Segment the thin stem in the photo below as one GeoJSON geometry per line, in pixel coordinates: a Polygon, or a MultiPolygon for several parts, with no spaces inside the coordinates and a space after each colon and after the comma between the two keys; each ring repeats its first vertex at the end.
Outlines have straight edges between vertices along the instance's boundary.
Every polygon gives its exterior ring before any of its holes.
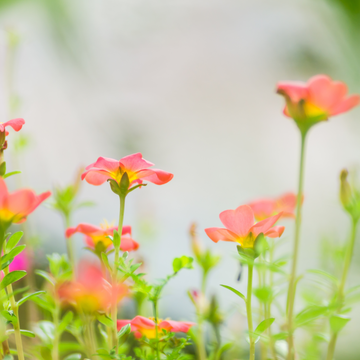
{"type": "MultiPolygon", "coordinates": [[[[71,267],[73,274],[74,277],[75,273],[75,263],[74,248],[72,239],[71,238],[65,239],[66,243],[67,253],[68,257],[71,267]]],[[[71,215],[65,215],[65,224],[67,230],[71,225],[70,216],[71,215]]]]}
{"type": "Polygon", "coordinates": [[[52,353],[52,359],[55,360],[59,360],[59,349],[60,335],[58,330],[59,324],[60,309],[59,306],[58,302],[55,298],[55,310],[53,315],[54,325],[55,330],[54,337],[52,353]]]}
{"type": "Polygon", "coordinates": [[[288,360],[294,359],[294,351],[293,328],[293,320],[294,308],[296,289],[296,277],[298,257],[299,245],[300,240],[301,216],[302,204],[303,188],[304,166],[304,159],[306,139],[307,131],[301,131],[301,148],[299,170],[298,190],[297,197],[296,212],[295,231],[293,247],[293,254],[291,272],[289,284],[288,294],[287,301],[287,325],[289,333],[288,342],[288,360]]]}
{"type": "Polygon", "coordinates": [[[253,270],[253,265],[248,265],[248,278],[247,291],[246,306],[248,325],[249,336],[250,342],[250,355],[249,360],[255,360],[255,343],[253,335],[253,331],[252,310],[251,306],[252,292],[253,270]]]}
{"type": "MultiPolygon", "coordinates": [[[[118,350],[119,346],[117,339],[117,303],[118,302],[114,301],[111,312],[112,318],[114,324],[113,333],[113,343],[115,343],[116,350],[116,354],[118,354],[118,350]]],[[[118,227],[118,232],[120,239],[120,244],[121,244],[121,238],[123,225],[125,206],[125,196],[119,196],[120,202],[119,222],[118,227]]],[[[113,273],[113,286],[115,286],[117,282],[117,278],[118,268],[119,257],[120,245],[116,246],[115,249],[115,255],[113,273]]]]}
{"type": "MultiPolygon", "coordinates": [[[[267,318],[266,313],[266,303],[262,301],[260,301],[259,308],[259,323],[265,319],[267,318]]],[[[258,268],[257,270],[258,274],[259,288],[263,288],[266,284],[266,279],[264,275],[265,275],[262,269],[258,268]]],[[[267,357],[267,344],[260,340],[260,356],[261,360],[265,360],[267,357]]],[[[263,259],[261,255],[259,258],[259,262],[263,262],[263,259]]]]}
{"type": "MultiPolygon", "coordinates": [[[[347,246],[346,251],[344,266],[341,281],[339,287],[338,299],[339,307],[337,312],[339,313],[343,306],[344,295],[344,291],[352,258],[353,253],[355,244],[356,236],[357,224],[358,220],[353,218],[352,221],[352,227],[350,240],[347,246]]],[[[328,346],[328,350],[326,360],[332,360],[334,355],[338,334],[339,333],[333,333],[330,341],[328,346]]]]}
{"type": "MultiPolygon", "coordinates": [[[[206,360],[206,352],[204,338],[204,328],[203,319],[204,313],[203,315],[202,298],[200,301],[200,305],[198,309],[198,330],[197,343],[199,360],[206,360]]],[[[203,273],[201,285],[201,296],[205,296],[206,289],[207,271],[203,271],[203,273]]]]}
{"type": "Polygon", "coordinates": [[[155,324],[156,340],[156,356],[157,360],[160,360],[159,342],[159,338],[158,323],[157,305],[157,299],[154,299],[153,302],[153,311],[155,324]]]}
{"type": "MultiPolygon", "coordinates": [[[[13,324],[15,335],[15,340],[17,349],[18,359],[19,360],[25,360],[22,341],[21,337],[20,328],[20,321],[18,311],[18,306],[14,298],[12,285],[11,284],[6,287],[6,288],[9,295],[11,307],[13,311],[16,318],[16,320],[13,324]]],[[[5,276],[10,273],[9,272],[9,267],[5,267],[4,272],[5,276]]]]}

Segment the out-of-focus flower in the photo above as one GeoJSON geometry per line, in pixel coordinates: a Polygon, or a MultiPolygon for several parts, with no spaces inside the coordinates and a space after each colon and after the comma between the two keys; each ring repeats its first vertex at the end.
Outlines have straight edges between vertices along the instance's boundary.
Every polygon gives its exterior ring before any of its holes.
{"type": "MultiPolygon", "coordinates": [[[[85,235],[85,241],[88,246],[95,249],[101,244],[104,249],[105,250],[114,244],[108,236],[112,236],[114,230],[118,230],[118,226],[112,226],[108,224],[100,225],[100,227],[95,226],[90,224],[82,223],[75,227],[68,228],[65,234],[67,238],[71,237],[74,233],[81,233],[85,235]]],[[[132,251],[138,249],[139,245],[136,241],[131,238],[131,231],[132,231],[131,226],[123,226],[122,231],[121,243],[120,248],[123,251],[132,251]],[[123,236],[125,235],[130,235],[130,236],[123,236]]]]}
{"type": "Polygon", "coordinates": [[[192,290],[187,292],[196,309],[199,314],[205,314],[206,310],[207,312],[209,308],[209,303],[206,298],[204,294],[201,291],[197,290],[192,290]]]}
{"type": "Polygon", "coordinates": [[[0,123],[0,132],[5,132],[6,127],[10,126],[11,127],[16,131],[20,131],[22,127],[25,123],[24,119],[20,118],[16,118],[8,121],[4,123],[0,123]]]}
{"type": "Polygon", "coordinates": [[[19,270],[23,270],[27,271],[29,269],[30,263],[29,259],[25,251],[23,251],[15,257],[9,266],[9,268],[10,272],[19,270]]]}
{"type": "Polygon", "coordinates": [[[297,197],[294,193],[287,193],[275,199],[260,199],[252,202],[248,204],[254,212],[255,220],[259,221],[263,220],[271,216],[273,216],[281,212],[282,212],[282,218],[286,217],[295,218],[295,209],[296,205],[297,197]]]}
{"type": "Polygon", "coordinates": [[[327,120],[331,116],[338,115],[351,109],[360,103],[360,95],[347,96],[347,87],[345,83],[331,80],[327,75],[318,75],[309,79],[307,83],[299,82],[280,82],[277,86],[277,93],[285,97],[286,103],[284,114],[294,119],[301,131],[305,131],[318,122],[327,120]]]}
{"type": "MultiPolygon", "coordinates": [[[[156,324],[153,319],[140,316],[136,316],[133,320],[117,320],[117,327],[119,331],[124,325],[131,324],[131,331],[135,333],[135,337],[139,338],[143,336],[147,337],[148,339],[152,339],[156,337],[156,324]]],[[[195,323],[189,322],[183,322],[168,320],[158,320],[158,330],[160,334],[163,329],[170,332],[180,332],[187,333],[191,327],[195,325],[195,323]]]]}
{"type": "Polygon", "coordinates": [[[158,185],[164,184],[168,182],[173,178],[173,174],[157,169],[148,169],[155,164],[153,164],[143,159],[141,153],[136,153],[117,160],[107,158],[99,157],[97,161],[86,167],[86,171],[82,175],[82,180],[86,180],[89,184],[96,185],[100,185],[109,179],[113,179],[119,184],[124,173],[127,173],[129,180],[129,188],[135,184],[141,184],[145,181],[148,181],[158,185]]]}
{"type": "Polygon", "coordinates": [[[234,210],[227,210],[220,213],[220,219],[226,228],[207,228],[205,231],[212,241],[216,242],[221,241],[227,241],[239,243],[244,248],[253,248],[256,239],[259,234],[263,233],[265,236],[275,238],[281,236],[285,228],[282,226],[274,226],[277,220],[281,217],[282,213],[276,215],[268,218],[255,224],[254,213],[250,206],[246,205],[243,205],[234,210]]]}
{"type": "Polygon", "coordinates": [[[45,200],[51,195],[51,192],[45,192],[37,196],[34,191],[29,189],[24,189],[9,193],[4,179],[0,177],[0,221],[2,228],[7,228],[12,223],[20,223],[25,221],[28,215],[32,212],[45,200]]]}
{"type": "Polygon", "coordinates": [[[96,266],[84,263],[79,265],[79,273],[75,281],[67,282],[61,285],[58,289],[58,293],[59,297],[62,301],[70,303],[87,313],[92,313],[96,311],[105,311],[112,305],[117,303],[128,294],[128,288],[124,283],[112,285],[106,280],[103,277],[101,269],[96,266]]]}

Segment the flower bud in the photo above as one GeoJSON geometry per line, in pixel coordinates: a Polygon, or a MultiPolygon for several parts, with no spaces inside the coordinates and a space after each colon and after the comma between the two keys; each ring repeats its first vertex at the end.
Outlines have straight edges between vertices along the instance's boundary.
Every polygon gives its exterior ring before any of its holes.
{"type": "Polygon", "coordinates": [[[192,223],[189,230],[191,240],[191,244],[192,250],[194,254],[197,259],[201,257],[203,251],[202,250],[201,244],[196,232],[196,224],[194,223],[192,223]]]}
{"type": "Polygon", "coordinates": [[[352,193],[350,185],[348,181],[347,182],[348,172],[345,168],[341,171],[340,178],[340,199],[342,204],[345,209],[345,210],[349,211],[349,207],[351,204],[352,197],[352,193]]]}

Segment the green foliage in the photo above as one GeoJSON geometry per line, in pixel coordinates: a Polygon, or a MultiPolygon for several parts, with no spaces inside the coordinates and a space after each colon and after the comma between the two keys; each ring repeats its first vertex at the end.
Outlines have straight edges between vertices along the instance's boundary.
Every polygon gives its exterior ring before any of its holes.
{"type": "Polygon", "coordinates": [[[235,289],[229,286],[225,285],[220,285],[223,287],[228,289],[244,300],[245,304],[246,302],[246,298],[242,293],[235,289]]]}

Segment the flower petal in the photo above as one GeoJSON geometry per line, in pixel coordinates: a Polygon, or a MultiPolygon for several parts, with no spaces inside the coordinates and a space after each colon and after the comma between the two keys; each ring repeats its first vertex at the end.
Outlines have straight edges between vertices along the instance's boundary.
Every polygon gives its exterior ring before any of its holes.
{"type": "Polygon", "coordinates": [[[162,185],[165,184],[171,180],[174,176],[173,174],[157,169],[143,169],[145,170],[140,170],[136,173],[136,177],[139,179],[143,179],[143,180],[151,182],[158,185],[162,185]]]}
{"type": "Polygon", "coordinates": [[[120,165],[119,161],[111,158],[99,157],[96,162],[86,167],[85,169],[88,170],[92,168],[97,168],[103,170],[107,170],[110,172],[114,172],[119,171],[120,165]]]}
{"type": "Polygon", "coordinates": [[[65,234],[67,238],[71,237],[74,233],[81,233],[87,235],[91,234],[95,232],[99,232],[103,231],[103,229],[99,227],[90,224],[84,223],[82,223],[75,227],[71,227],[67,229],[65,234]]]}
{"type": "Polygon", "coordinates": [[[129,170],[127,171],[135,172],[142,169],[145,169],[154,165],[154,164],[142,158],[142,154],[140,153],[135,153],[122,158],[119,162],[123,165],[124,169],[129,170]]]}
{"type": "Polygon", "coordinates": [[[260,221],[272,215],[274,212],[276,206],[276,202],[274,200],[270,199],[259,199],[261,200],[254,201],[248,204],[250,206],[254,213],[255,218],[260,221]]]}
{"type": "Polygon", "coordinates": [[[239,238],[236,234],[231,231],[227,229],[219,228],[208,228],[204,230],[209,237],[209,238],[216,243],[219,241],[224,241],[237,242],[238,238],[239,238]]]}
{"type": "Polygon", "coordinates": [[[83,180],[85,179],[89,184],[93,185],[98,186],[102,184],[107,181],[107,180],[112,178],[111,174],[108,171],[95,168],[88,170],[81,175],[81,179],[83,180]]]}
{"type": "Polygon", "coordinates": [[[245,237],[249,232],[249,230],[254,223],[254,214],[252,209],[247,205],[243,205],[234,210],[227,210],[220,213],[220,219],[226,228],[230,230],[236,234],[240,237],[245,237]]]}
{"type": "Polygon", "coordinates": [[[138,249],[140,245],[136,241],[131,238],[127,236],[122,236],[121,239],[120,251],[133,251],[138,249]]]}
{"type": "Polygon", "coordinates": [[[335,106],[333,108],[331,112],[332,115],[337,115],[339,114],[347,111],[360,104],[360,96],[358,95],[353,95],[346,98],[344,99],[335,106]]]}
{"type": "Polygon", "coordinates": [[[8,126],[12,127],[15,131],[19,131],[25,123],[24,119],[20,118],[16,118],[8,121],[2,124],[1,125],[0,131],[4,131],[4,129],[8,126]]]}
{"type": "Polygon", "coordinates": [[[267,233],[270,228],[275,224],[282,215],[282,212],[278,213],[280,214],[275,215],[257,223],[251,227],[250,232],[252,232],[255,238],[261,233],[267,233]]]}
{"type": "Polygon", "coordinates": [[[167,331],[174,332],[180,332],[187,333],[192,326],[196,325],[195,323],[189,322],[182,322],[169,320],[165,320],[159,323],[159,328],[162,329],[166,329],[167,331]]]}
{"type": "Polygon", "coordinates": [[[272,238],[276,238],[281,237],[285,229],[286,228],[283,226],[275,226],[271,228],[263,235],[272,238]]]}
{"type": "Polygon", "coordinates": [[[302,82],[278,82],[276,92],[281,95],[288,99],[292,102],[296,103],[303,99],[306,99],[308,96],[308,92],[306,84],[302,82]]]}

